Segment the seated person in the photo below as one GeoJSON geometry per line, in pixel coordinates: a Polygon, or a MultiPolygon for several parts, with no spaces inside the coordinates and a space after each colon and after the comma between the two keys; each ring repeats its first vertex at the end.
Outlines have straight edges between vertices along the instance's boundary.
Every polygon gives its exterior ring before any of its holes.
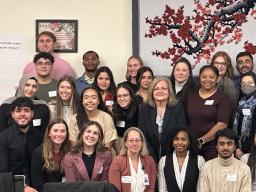
{"type": "Polygon", "coordinates": [[[11,172],[15,175],[25,175],[25,183],[26,183],[24,191],[26,192],[37,191],[30,186],[31,182],[30,171],[30,167],[31,157],[33,152],[35,148],[41,144],[41,135],[38,130],[34,129],[31,125],[33,114],[34,105],[30,98],[26,97],[19,97],[11,103],[11,109],[12,117],[14,121],[14,124],[0,133],[0,172],[4,173],[5,172],[11,172]]]}
{"type": "Polygon", "coordinates": [[[176,126],[178,127],[173,127],[174,129],[173,133],[169,136],[170,140],[171,152],[166,155],[160,159],[159,166],[159,172],[158,183],[159,191],[163,192],[164,191],[169,191],[196,192],[198,187],[197,184],[198,184],[199,174],[204,162],[205,162],[202,156],[197,156],[196,151],[193,147],[193,141],[186,128],[176,126]]]}
{"type": "Polygon", "coordinates": [[[76,144],[72,148],[70,153],[65,156],[64,161],[64,167],[65,175],[67,182],[84,181],[108,181],[108,171],[112,160],[112,156],[111,152],[106,149],[102,143],[103,139],[103,131],[99,123],[95,121],[87,121],[83,126],[79,133],[78,138],[76,144]]]}
{"type": "Polygon", "coordinates": [[[3,103],[0,107],[0,131],[1,131],[9,127],[14,124],[14,121],[12,117],[11,108],[11,103],[16,99],[19,97],[25,96],[26,97],[31,98],[34,105],[34,109],[33,112],[34,112],[32,120],[32,124],[31,126],[39,131],[41,135],[41,138],[43,138],[44,133],[48,125],[50,117],[50,114],[49,109],[46,102],[42,100],[40,100],[35,96],[38,89],[38,82],[36,78],[32,75],[28,75],[22,77],[19,82],[19,87],[18,85],[16,96],[9,98],[3,102],[3,103]]]}
{"type": "Polygon", "coordinates": [[[156,170],[155,163],[152,157],[149,156],[147,150],[146,146],[146,142],[142,132],[137,128],[131,127],[124,133],[122,149],[120,155],[115,157],[111,165],[109,172],[109,182],[115,185],[119,191],[126,192],[135,191],[154,192],[155,190],[156,174],[156,170]]]}
{"type": "Polygon", "coordinates": [[[65,121],[61,119],[53,119],[50,123],[45,133],[43,143],[38,147],[34,150],[31,162],[31,176],[32,186],[39,192],[43,192],[43,184],[51,182],[62,182],[64,179],[63,160],[64,156],[70,148],[70,144],[68,131],[68,127],[65,121]]]}

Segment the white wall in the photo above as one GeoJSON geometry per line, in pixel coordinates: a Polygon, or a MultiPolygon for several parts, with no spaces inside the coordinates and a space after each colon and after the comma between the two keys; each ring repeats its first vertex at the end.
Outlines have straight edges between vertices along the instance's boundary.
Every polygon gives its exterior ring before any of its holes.
{"type": "MultiPolygon", "coordinates": [[[[131,7],[131,0],[76,0],[72,1],[64,0],[45,0],[41,1],[37,0],[26,0],[22,1],[16,0],[0,0],[1,5],[0,18],[0,24],[1,26],[0,35],[22,35],[28,39],[28,56],[27,61],[31,61],[35,53],[35,19],[78,19],[78,53],[63,53],[59,54],[60,57],[68,61],[74,68],[78,76],[82,74],[84,70],[81,63],[83,53],[89,50],[95,50],[100,56],[101,63],[110,67],[113,72],[116,83],[124,80],[126,68],[126,62],[128,58],[132,53],[132,33],[131,16],[132,12],[131,7]]],[[[0,66],[3,67],[4,63],[0,63],[0,66]]],[[[9,74],[13,76],[18,74],[9,74]]]]}

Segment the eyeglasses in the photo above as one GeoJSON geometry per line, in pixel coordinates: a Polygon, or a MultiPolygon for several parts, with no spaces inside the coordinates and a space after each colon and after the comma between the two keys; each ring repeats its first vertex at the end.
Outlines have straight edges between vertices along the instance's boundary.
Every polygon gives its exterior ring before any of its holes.
{"type": "Polygon", "coordinates": [[[117,98],[122,98],[123,97],[125,98],[131,95],[129,94],[124,94],[122,95],[117,95],[117,98]]]}
{"type": "Polygon", "coordinates": [[[129,139],[126,141],[130,144],[134,144],[132,143],[138,144],[143,140],[139,139],[129,139]]]}
{"type": "Polygon", "coordinates": [[[240,84],[243,86],[255,86],[255,83],[253,82],[241,82],[240,84]]]}
{"type": "Polygon", "coordinates": [[[216,66],[227,66],[227,63],[223,62],[219,62],[215,61],[212,63],[216,66]]]}
{"type": "Polygon", "coordinates": [[[41,67],[42,66],[46,66],[47,67],[52,65],[52,63],[48,61],[46,62],[42,62],[40,61],[36,63],[36,65],[41,67]]]}

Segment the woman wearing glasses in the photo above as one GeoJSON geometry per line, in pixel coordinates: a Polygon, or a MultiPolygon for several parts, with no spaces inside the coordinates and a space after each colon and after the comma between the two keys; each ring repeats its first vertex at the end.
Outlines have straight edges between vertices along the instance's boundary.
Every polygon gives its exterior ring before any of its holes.
{"type": "Polygon", "coordinates": [[[240,99],[237,107],[235,116],[233,124],[233,128],[236,132],[239,138],[239,145],[235,152],[236,157],[240,159],[243,154],[245,153],[249,153],[251,147],[253,142],[253,140],[256,124],[256,117],[255,113],[256,109],[256,79],[254,78],[253,77],[251,73],[245,73],[241,78],[240,87],[241,95],[241,99],[240,99]]]}
{"type": "Polygon", "coordinates": [[[219,73],[217,84],[218,89],[222,90],[229,98],[231,102],[234,111],[238,101],[238,92],[235,86],[235,84],[233,80],[234,78],[234,71],[232,65],[230,56],[225,52],[223,51],[219,51],[214,54],[210,63],[216,67],[218,69],[219,73]]]}
{"type": "Polygon", "coordinates": [[[148,155],[146,146],[146,142],[142,132],[137,128],[131,127],[124,133],[122,149],[120,155],[115,157],[110,167],[109,172],[109,182],[115,185],[119,191],[126,192],[155,192],[156,173],[156,169],[154,160],[148,155]]]}

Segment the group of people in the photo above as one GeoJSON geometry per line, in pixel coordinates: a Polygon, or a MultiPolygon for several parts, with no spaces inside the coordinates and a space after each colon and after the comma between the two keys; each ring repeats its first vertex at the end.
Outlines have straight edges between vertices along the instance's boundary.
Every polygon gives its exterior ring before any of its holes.
{"type": "Polygon", "coordinates": [[[179,192],[196,191],[206,192],[215,191],[238,191],[243,192],[256,191],[256,180],[255,176],[256,158],[255,116],[256,106],[256,76],[253,72],[253,58],[249,52],[240,52],[236,58],[236,67],[240,74],[235,78],[230,56],[225,52],[221,51],[214,54],[210,63],[201,67],[198,80],[193,76],[191,64],[186,58],[181,58],[174,63],[170,78],[159,76],[155,77],[153,71],[145,65],[139,56],[131,56],[127,62],[127,72],[125,81],[116,85],[111,69],[106,66],[99,67],[100,62],[99,55],[93,51],[86,52],[82,58],[85,71],[79,78],[74,79],[74,73],[68,64],[53,54],[53,49],[56,38],[49,32],[43,32],[39,35],[38,42],[39,53],[34,56],[33,63],[27,64],[15,95],[5,100],[0,107],[0,172],[11,172],[15,174],[26,176],[25,192],[31,192],[42,191],[45,183],[53,182],[100,181],[110,181],[119,191],[128,192],[175,191],[179,192]]]}

